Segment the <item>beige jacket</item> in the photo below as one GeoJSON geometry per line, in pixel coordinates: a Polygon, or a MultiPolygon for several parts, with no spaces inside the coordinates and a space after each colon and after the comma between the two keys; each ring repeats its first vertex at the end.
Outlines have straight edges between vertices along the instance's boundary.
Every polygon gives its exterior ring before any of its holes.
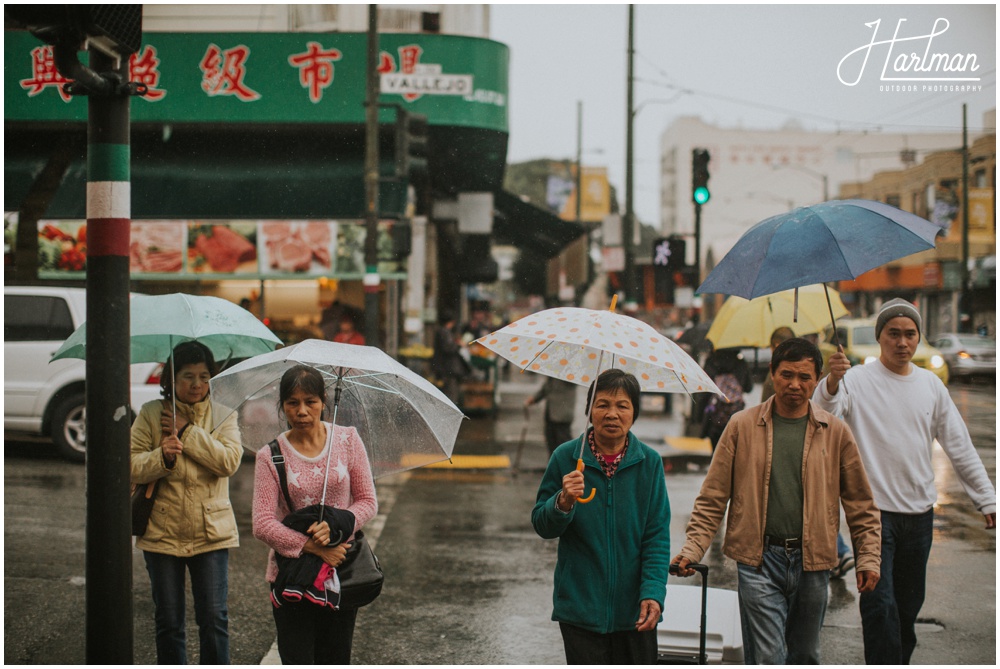
{"type": "Polygon", "coordinates": [[[168,402],[157,400],[144,405],[131,429],[131,479],[133,483],[144,483],[160,479],[153,510],[146,533],[136,541],[136,548],[153,552],[185,557],[239,545],[239,534],[229,498],[228,479],[238,470],[243,452],[235,414],[224,422],[215,432],[210,433],[212,422],[211,400],[207,399],[193,406],[177,402],[177,410],[191,422],[181,438],[184,448],[171,470],[166,467],[159,446],[161,430],[160,417],[162,409],[168,402]]]}
{"type": "MultiPolygon", "coordinates": [[[[803,567],[806,572],[830,569],[837,564],[836,540],[839,527],[839,505],[842,501],[854,546],[857,571],[880,572],[881,522],[854,438],[847,424],[810,402],[803,456],[803,567]]],[[[756,567],[761,565],[773,442],[772,399],[735,414],[721,437],[686,530],[686,542],[679,555],[698,562],[707,551],[729,505],[729,514],[723,546],[724,554],[740,563],[756,567]]]]}

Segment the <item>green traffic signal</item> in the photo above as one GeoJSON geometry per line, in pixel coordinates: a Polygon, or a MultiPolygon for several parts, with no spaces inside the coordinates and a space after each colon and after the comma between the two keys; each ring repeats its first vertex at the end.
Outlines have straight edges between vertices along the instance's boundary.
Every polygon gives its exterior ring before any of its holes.
{"type": "Polygon", "coordinates": [[[702,186],[697,188],[693,192],[693,201],[697,204],[702,205],[706,203],[710,200],[711,195],[707,187],[702,186]]]}

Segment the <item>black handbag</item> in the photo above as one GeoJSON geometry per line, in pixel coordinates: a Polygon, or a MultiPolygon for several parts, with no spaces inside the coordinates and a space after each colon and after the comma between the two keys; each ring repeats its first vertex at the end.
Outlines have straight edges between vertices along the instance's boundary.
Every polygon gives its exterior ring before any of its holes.
{"type": "MultiPolygon", "coordinates": [[[[341,591],[338,609],[355,609],[368,605],[380,595],[384,580],[384,575],[379,561],[362,531],[358,529],[343,561],[336,569],[341,586],[341,591]]],[[[284,459],[276,439],[269,443],[272,461],[277,473],[283,496],[290,511],[294,510],[288,490],[284,459]]]]}
{"type": "Polygon", "coordinates": [[[339,609],[355,609],[368,605],[380,595],[383,586],[384,576],[380,563],[363,533],[361,530],[355,533],[355,537],[343,563],[337,567],[337,573],[341,583],[341,596],[339,609]]]}
{"type": "Polygon", "coordinates": [[[132,484],[130,501],[131,513],[131,534],[140,537],[145,534],[154,504],[156,493],[158,489],[159,478],[146,484],[132,484]]]}

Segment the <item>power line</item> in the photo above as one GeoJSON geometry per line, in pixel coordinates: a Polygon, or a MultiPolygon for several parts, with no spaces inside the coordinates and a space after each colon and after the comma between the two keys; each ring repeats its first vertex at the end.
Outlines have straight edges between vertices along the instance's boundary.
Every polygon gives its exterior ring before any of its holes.
{"type": "MultiPolygon", "coordinates": [[[[636,77],[635,81],[675,91],[682,94],[714,99],[764,110],[769,112],[806,118],[833,124],[839,128],[843,125],[854,125],[860,130],[884,131],[885,126],[908,127],[915,131],[922,130],[938,130],[942,128],[949,129],[955,126],[936,126],[922,125],[910,126],[900,123],[875,123],[864,121],[850,121],[812,113],[799,111],[787,108],[713,93],[679,85],[671,82],[671,77],[646,56],[640,53],[640,57],[667,81],[661,81],[636,77]]],[[[925,111],[953,102],[946,99],[929,98],[919,104],[931,103],[928,107],[914,110],[913,105],[908,105],[888,116],[910,111],[904,119],[925,111]]],[[[995,86],[995,81],[983,85],[987,88],[995,86]]],[[[995,69],[984,73],[984,77],[995,73],[995,69]]]]}

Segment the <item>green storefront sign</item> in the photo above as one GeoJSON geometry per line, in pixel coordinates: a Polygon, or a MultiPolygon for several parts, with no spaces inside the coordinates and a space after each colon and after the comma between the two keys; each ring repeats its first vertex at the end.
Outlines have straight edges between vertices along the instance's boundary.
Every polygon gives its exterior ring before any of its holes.
{"type": "MultiPolygon", "coordinates": [[[[131,107],[132,123],[301,123],[364,124],[366,35],[357,33],[146,33],[141,49],[130,60],[130,79],[148,86],[148,95],[135,100],[131,107]]],[[[380,34],[381,102],[399,104],[414,113],[426,114],[431,124],[508,132],[508,47],[492,40],[450,35],[422,34],[380,34]]],[[[59,87],[65,81],[53,66],[52,49],[28,33],[5,33],[5,121],[87,121],[87,99],[67,97],[59,87]]],[[[392,120],[392,111],[384,111],[384,120],[392,120]]]]}

